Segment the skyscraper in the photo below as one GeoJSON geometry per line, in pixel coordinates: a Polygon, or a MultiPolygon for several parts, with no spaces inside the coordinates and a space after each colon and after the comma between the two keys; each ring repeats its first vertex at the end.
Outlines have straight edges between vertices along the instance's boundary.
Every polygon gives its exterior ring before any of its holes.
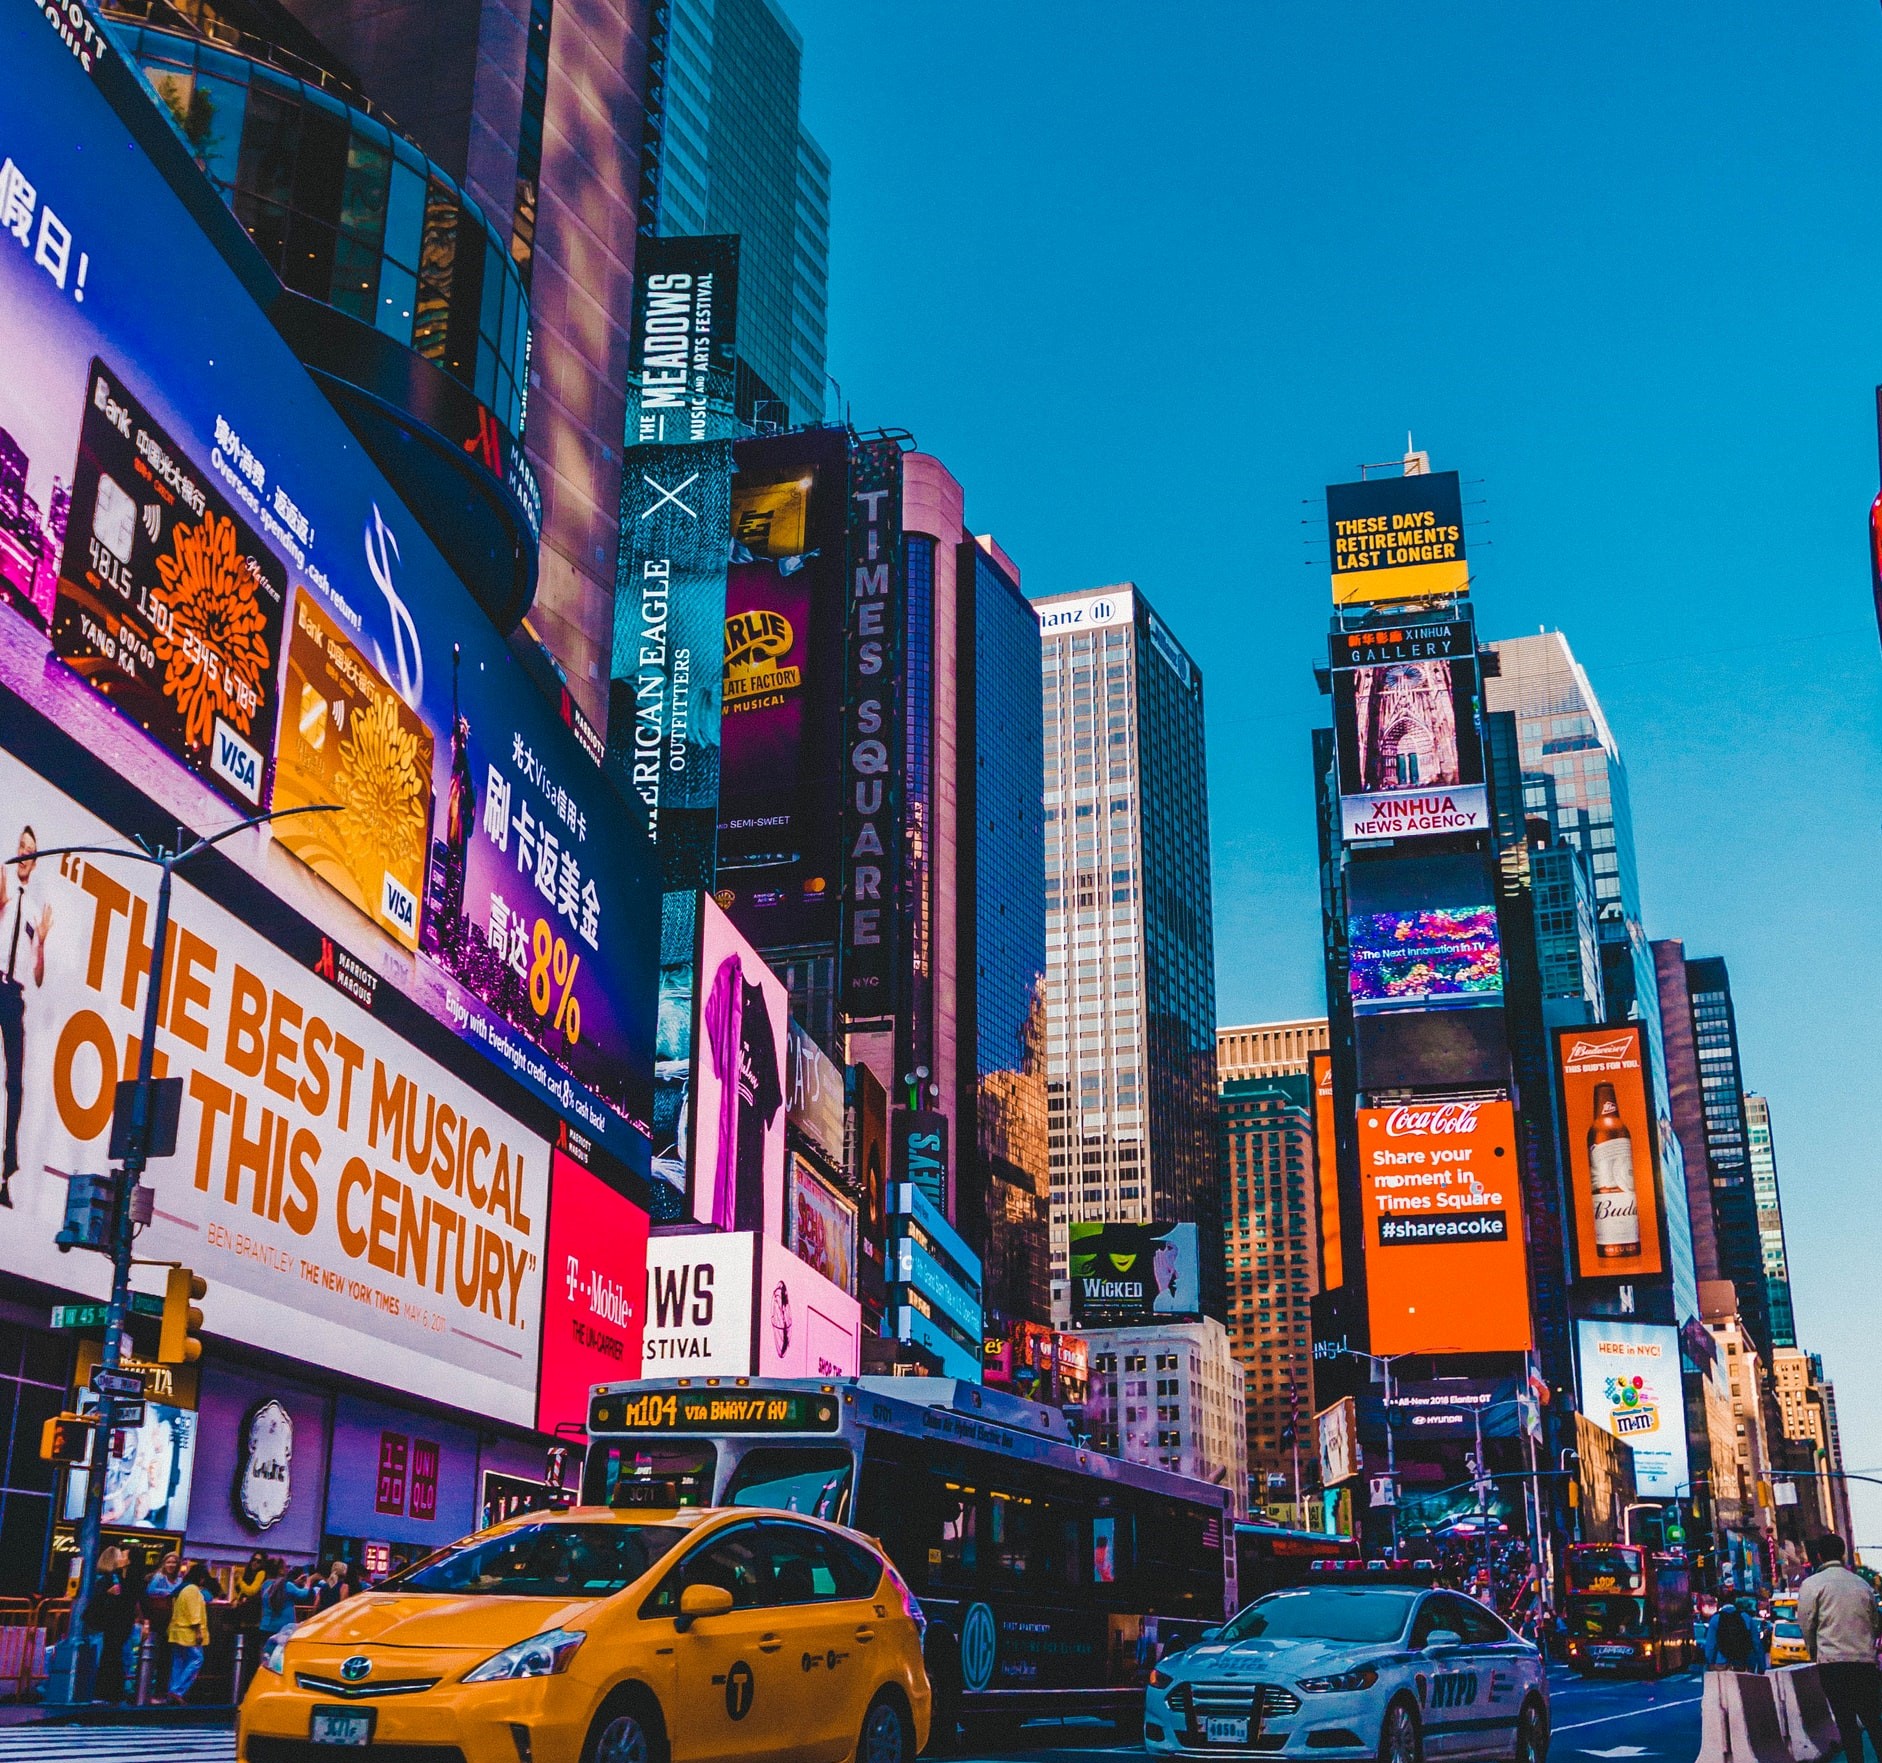
{"type": "Polygon", "coordinates": [[[641,167],[641,229],[659,235],[737,234],[740,238],[738,415],[760,426],[817,423],[824,410],[830,162],[799,120],[802,39],[774,0],[651,0],[646,132],[641,167]]]}
{"type": "Polygon", "coordinates": [[[1196,1222],[1201,1229],[1204,1308],[1220,1309],[1220,1217],[1217,1172],[1213,945],[1201,671],[1133,584],[1036,600],[1043,651],[1047,1064],[1052,1183],[1052,1296],[1056,1315],[1068,1313],[1066,1225],[1081,1220],[1196,1222]]]}
{"type": "MultiPolygon", "coordinates": [[[[1658,1122],[1660,1181],[1666,1207],[1674,1305],[1680,1319],[1697,1315],[1698,1298],[1686,1204],[1689,1185],[1680,1135],[1673,1130],[1656,970],[1642,915],[1626,765],[1591,684],[1561,631],[1486,644],[1496,661],[1484,677],[1484,707],[1516,717],[1525,814],[1546,823],[1552,839],[1578,848],[1591,880],[1606,1021],[1640,1021],[1651,1051],[1653,1105],[1658,1122]]],[[[1550,874],[1551,910],[1561,910],[1562,879],[1550,874]]]]}
{"type": "Polygon", "coordinates": [[[1327,1023],[1323,1019],[1225,1028],[1218,1033],[1225,1282],[1229,1343],[1245,1374],[1250,1500],[1295,1523],[1306,1517],[1297,1504],[1296,1472],[1309,1488],[1315,1449],[1310,1432],[1316,1405],[1312,1382],[1311,1298],[1319,1288],[1315,1199],[1314,1126],[1308,1055],[1327,1046],[1327,1023]]]}
{"type": "Polygon", "coordinates": [[[1749,1153],[1763,1267],[1774,1349],[1797,1346],[1778,1172],[1768,1098],[1749,1093],[1744,1097],[1749,1153]]]}

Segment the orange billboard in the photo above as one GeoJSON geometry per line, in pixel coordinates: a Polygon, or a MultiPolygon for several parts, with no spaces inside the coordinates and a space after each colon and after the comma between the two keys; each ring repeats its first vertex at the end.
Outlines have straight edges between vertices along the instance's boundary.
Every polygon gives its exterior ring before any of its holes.
{"type": "Polygon", "coordinates": [[[1420,1100],[1359,1109],[1358,1134],[1371,1350],[1383,1354],[1529,1350],[1532,1342],[1513,1107],[1508,1101],[1420,1100]]]}
{"type": "Polygon", "coordinates": [[[1638,1026],[1558,1029],[1557,1048],[1575,1219],[1578,1267],[1582,1278],[1632,1278],[1662,1272],[1654,1139],[1647,1096],[1642,1031],[1638,1026]]]}
{"type": "Polygon", "coordinates": [[[1333,1088],[1330,1051],[1314,1051],[1309,1056],[1314,1103],[1313,1117],[1318,1191],[1322,1290],[1334,1290],[1344,1284],[1342,1241],[1337,1166],[1333,1088]]]}

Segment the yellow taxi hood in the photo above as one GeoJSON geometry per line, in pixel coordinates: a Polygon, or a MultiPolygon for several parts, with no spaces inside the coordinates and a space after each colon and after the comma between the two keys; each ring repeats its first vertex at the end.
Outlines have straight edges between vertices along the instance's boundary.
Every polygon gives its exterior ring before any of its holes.
{"type": "Polygon", "coordinates": [[[366,1593],[346,1600],[296,1628],[293,1641],[338,1646],[371,1645],[478,1650],[487,1653],[560,1627],[579,1627],[598,1600],[512,1597],[499,1595],[458,1596],[390,1593],[366,1593]]]}

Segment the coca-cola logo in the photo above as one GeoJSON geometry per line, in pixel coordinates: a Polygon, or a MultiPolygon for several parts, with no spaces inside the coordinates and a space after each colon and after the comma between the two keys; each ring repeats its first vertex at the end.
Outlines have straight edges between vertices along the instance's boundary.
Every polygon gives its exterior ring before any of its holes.
{"type": "Polygon", "coordinates": [[[1449,1102],[1425,1106],[1398,1105],[1385,1117],[1384,1132],[1388,1138],[1419,1136],[1467,1136],[1475,1131],[1481,1102],[1449,1102]]]}
{"type": "Polygon", "coordinates": [[[1576,1040],[1569,1049],[1567,1057],[1570,1061],[1597,1059],[1606,1060],[1628,1057],[1634,1051],[1634,1038],[1631,1032],[1600,1041],[1576,1040]]]}

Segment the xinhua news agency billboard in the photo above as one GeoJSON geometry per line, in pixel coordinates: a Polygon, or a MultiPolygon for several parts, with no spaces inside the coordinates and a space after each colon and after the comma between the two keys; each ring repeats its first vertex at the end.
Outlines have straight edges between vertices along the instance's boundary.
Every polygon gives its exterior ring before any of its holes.
{"type": "Polygon", "coordinates": [[[1194,1223],[1150,1224],[1086,1221],[1068,1225],[1072,1318],[1083,1326],[1111,1326],[1195,1317],[1200,1314],[1198,1229],[1194,1223]]]}
{"type": "Polygon", "coordinates": [[[1528,1350],[1532,1343],[1514,1113],[1509,1101],[1418,1100],[1359,1109],[1358,1139],[1371,1349],[1378,1353],[1449,1353],[1528,1350]]]}
{"type": "Polygon", "coordinates": [[[1330,640],[1342,834],[1346,840],[1401,839],[1486,829],[1488,804],[1477,712],[1477,672],[1472,625],[1462,620],[1412,625],[1394,631],[1336,632],[1330,640]]]}
{"type": "Polygon", "coordinates": [[[1689,1496],[1691,1485],[1678,1333],[1672,1326],[1583,1319],[1577,1323],[1582,1411],[1592,1423],[1628,1444],[1633,1449],[1637,1492],[1650,1500],[1689,1496]]]}
{"type": "Polygon", "coordinates": [[[1461,596],[1468,591],[1459,479],[1455,471],[1379,479],[1328,486],[1326,493],[1333,601],[1337,607],[1461,596]]]}
{"type": "MultiPolygon", "coordinates": [[[[285,819],[220,848],[251,880],[243,915],[291,943],[312,927],[332,943],[328,964],[377,1017],[436,1021],[624,1165],[646,1171],[656,954],[645,899],[649,865],[623,801],[510,655],[507,645],[257,305],[250,288],[270,278],[119,53],[101,40],[82,63],[46,12],[23,6],[0,23],[0,152],[10,203],[0,238],[0,553],[0,686],[95,758],[128,817],[133,794],[163,825],[213,828],[261,811],[334,804],[342,811],[285,819]]],[[[51,747],[48,735],[26,740],[29,762],[51,747]]],[[[22,827],[0,828],[10,854],[22,827]]]]}
{"type": "Polygon", "coordinates": [[[1655,1149],[1645,1075],[1646,1047],[1639,1026],[1561,1028],[1556,1035],[1565,1143],[1568,1151],[1579,1275],[1584,1279],[1649,1277],[1662,1271],[1655,1149]]]}

